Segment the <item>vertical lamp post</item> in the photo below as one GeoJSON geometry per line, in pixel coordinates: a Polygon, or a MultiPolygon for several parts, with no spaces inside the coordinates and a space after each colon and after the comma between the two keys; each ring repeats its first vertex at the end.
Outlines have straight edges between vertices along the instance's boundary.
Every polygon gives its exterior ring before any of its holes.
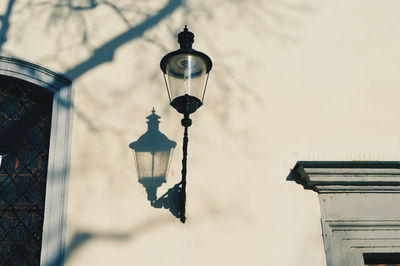
{"type": "Polygon", "coordinates": [[[209,73],[212,67],[212,61],[207,55],[192,48],[192,44],[194,41],[194,34],[187,29],[186,25],[184,30],[178,34],[178,41],[180,45],[179,49],[168,54],[163,57],[160,63],[161,70],[163,71],[168,94],[171,106],[175,108],[180,113],[184,115],[181,123],[184,128],[183,147],[182,172],[182,187],[183,223],[185,220],[186,185],[187,161],[188,133],[188,128],[192,123],[189,115],[197,110],[203,103],[209,73]]]}

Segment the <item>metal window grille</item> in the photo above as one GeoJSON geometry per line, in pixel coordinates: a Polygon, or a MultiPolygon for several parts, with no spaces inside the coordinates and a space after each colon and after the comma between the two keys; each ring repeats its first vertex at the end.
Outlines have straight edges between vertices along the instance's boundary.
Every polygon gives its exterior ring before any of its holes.
{"type": "Polygon", "coordinates": [[[52,94],[46,90],[35,85],[17,79],[0,76],[0,152],[3,156],[0,168],[0,259],[1,265],[17,266],[24,265],[40,265],[41,240],[42,236],[46,182],[52,107],[52,94]]]}

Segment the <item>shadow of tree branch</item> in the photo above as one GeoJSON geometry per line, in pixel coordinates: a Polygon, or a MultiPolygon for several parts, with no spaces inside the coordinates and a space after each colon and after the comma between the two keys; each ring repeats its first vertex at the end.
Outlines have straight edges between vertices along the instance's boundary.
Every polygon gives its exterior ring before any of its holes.
{"type": "Polygon", "coordinates": [[[0,52],[3,51],[3,46],[7,40],[7,36],[10,26],[10,17],[12,13],[14,5],[15,5],[16,1],[17,0],[9,0],[7,6],[6,11],[4,15],[0,16],[1,27],[0,30],[0,52]]]}
{"type": "Polygon", "coordinates": [[[78,78],[90,70],[104,63],[113,61],[114,56],[116,50],[124,44],[137,38],[142,36],[145,32],[156,25],[168,16],[173,13],[176,9],[182,5],[183,0],[170,0],[157,14],[148,18],[141,23],[132,28],[131,28],[115,37],[94,50],[91,56],[82,62],[78,64],[72,68],[66,71],[65,74],[73,79],[77,79],[78,78]]]}
{"type": "Polygon", "coordinates": [[[63,261],[60,257],[55,257],[54,260],[47,264],[46,266],[59,266],[61,261],[67,262],[75,253],[80,247],[84,245],[90,241],[97,240],[125,241],[128,241],[139,237],[155,228],[166,224],[169,219],[157,217],[155,218],[149,219],[143,222],[131,229],[123,232],[104,232],[106,233],[98,232],[78,231],[72,236],[71,240],[65,248],[65,257],[63,261]]]}

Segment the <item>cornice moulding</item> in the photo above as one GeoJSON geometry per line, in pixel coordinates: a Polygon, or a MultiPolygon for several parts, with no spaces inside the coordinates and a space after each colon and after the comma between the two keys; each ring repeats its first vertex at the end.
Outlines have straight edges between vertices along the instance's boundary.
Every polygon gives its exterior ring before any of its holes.
{"type": "Polygon", "coordinates": [[[306,189],[311,189],[319,193],[400,193],[400,162],[387,161],[383,162],[362,162],[358,161],[336,162],[321,162],[299,161],[288,176],[288,180],[292,180],[301,185],[306,189]]]}

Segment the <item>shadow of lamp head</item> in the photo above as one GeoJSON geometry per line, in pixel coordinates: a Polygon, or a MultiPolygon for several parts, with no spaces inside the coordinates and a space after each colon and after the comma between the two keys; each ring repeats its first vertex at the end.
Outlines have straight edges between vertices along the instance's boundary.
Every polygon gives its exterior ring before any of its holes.
{"type": "Polygon", "coordinates": [[[129,146],[133,152],[138,178],[138,182],[142,184],[146,189],[148,200],[154,202],[157,198],[157,188],[166,182],[167,175],[171,157],[173,150],[176,146],[176,142],[169,140],[164,134],[159,131],[159,120],[161,117],[156,114],[153,107],[152,114],[146,117],[147,119],[148,128],[146,133],[139,137],[137,141],[132,142],[129,146]]]}

